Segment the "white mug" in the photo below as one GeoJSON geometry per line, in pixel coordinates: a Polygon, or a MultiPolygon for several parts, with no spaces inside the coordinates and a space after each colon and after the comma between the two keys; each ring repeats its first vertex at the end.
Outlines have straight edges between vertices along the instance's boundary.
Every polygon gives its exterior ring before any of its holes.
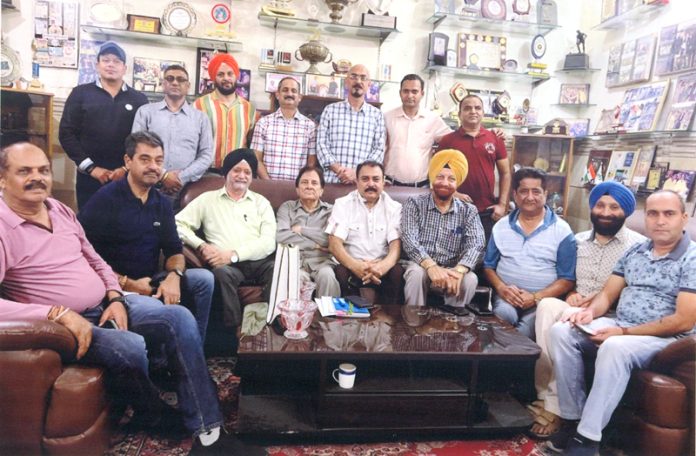
{"type": "Polygon", "coordinates": [[[356,374],[356,366],[352,364],[348,363],[343,363],[339,365],[339,368],[334,370],[332,374],[333,379],[338,383],[340,387],[345,389],[349,389],[353,388],[355,380],[356,374]]]}

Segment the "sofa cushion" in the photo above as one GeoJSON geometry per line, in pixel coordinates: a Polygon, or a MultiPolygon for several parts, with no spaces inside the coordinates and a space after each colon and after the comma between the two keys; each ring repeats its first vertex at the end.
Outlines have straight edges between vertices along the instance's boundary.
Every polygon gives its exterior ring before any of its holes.
{"type": "Polygon", "coordinates": [[[645,370],[635,372],[633,377],[629,397],[635,398],[637,411],[644,421],[660,427],[673,428],[687,428],[689,421],[687,398],[687,391],[685,385],[671,377],[645,370]]]}

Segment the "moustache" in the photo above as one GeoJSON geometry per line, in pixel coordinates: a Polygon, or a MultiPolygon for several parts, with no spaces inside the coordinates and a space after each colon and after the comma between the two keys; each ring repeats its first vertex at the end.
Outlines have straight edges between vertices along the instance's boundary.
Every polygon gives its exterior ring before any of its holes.
{"type": "Polygon", "coordinates": [[[31,190],[39,188],[45,190],[47,190],[47,186],[44,182],[40,181],[33,181],[26,185],[25,184],[24,190],[31,190]]]}
{"type": "Polygon", "coordinates": [[[293,100],[296,98],[292,96],[287,96],[283,98],[286,100],[293,100]]]}
{"type": "Polygon", "coordinates": [[[376,192],[377,190],[377,188],[373,187],[367,187],[365,190],[365,192],[371,192],[369,191],[376,192]]]}
{"type": "Polygon", "coordinates": [[[362,89],[363,87],[364,86],[360,83],[356,83],[351,87],[354,89],[358,89],[356,88],[362,89]]]}

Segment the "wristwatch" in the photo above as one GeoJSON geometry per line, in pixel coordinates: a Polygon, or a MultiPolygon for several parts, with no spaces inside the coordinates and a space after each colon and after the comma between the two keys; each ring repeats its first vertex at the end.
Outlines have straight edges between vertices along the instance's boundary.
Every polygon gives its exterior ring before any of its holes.
{"type": "Polygon", "coordinates": [[[464,275],[468,272],[469,272],[469,268],[468,268],[465,266],[461,265],[457,265],[454,269],[457,273],[464,275]]]}
{"type": "Polygon", "coordinates": [[[176,269],[168,271],[168,273],[174,273],[181,278],[185,277],[183,271],[177,268],[176,269]]]}
{"type": "Polygon", "coordinates": [[[129,312],[129,307],[126,301],[125,297],[120,295],[112,298],[108,300],[108,304],[106,307],[110,305],[115,302],[119,302],[123,305],[127,312],[128,310],[129,312]]]}
{"type": "Polygon", "coordinates": [[[237,254],[235,253],[233,253],[230,259],[230,262],[233,264],[238,262],[239,260],[239,258],[237,254]]]}

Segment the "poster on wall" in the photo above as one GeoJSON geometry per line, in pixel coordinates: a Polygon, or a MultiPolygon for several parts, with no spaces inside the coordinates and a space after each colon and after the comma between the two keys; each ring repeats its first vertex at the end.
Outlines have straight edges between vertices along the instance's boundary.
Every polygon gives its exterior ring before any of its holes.
{"type": "Polygon", "coordinates": [[[696,22],[689,22],[662,28],[660,34],[655,69],[655,75],[664,75],[692,70],[696,68],[696,22]]]}
{"type": "Polygon", "coordinates": [[[137,91],[154,92],[163,92],[162,82],[162,78],[167,67],[175,64],[184,66],[183,62],[179,61],[163,60],[139,57],[133,57],[133,86],[137,91]]]}
{"type": "Polygon", "coordinates": [[[696,107],[696,73],[680,76],[675,84],[665,123],[664,130],[672,130],[683,131],[688,130],[692,121],[695,105],[696,107]]]}
{"type": "Polygon", "coordinates": [[[653,130],[660,113],[665,97],[669,81],[670,80],[666,80],[626,90],[620,110],[619,119],[619,124],[622,124],[624,130],[628,132],[647,131],[653,130]]]}
{"type": "Polygon", "coordinates": [[[65,68],[78,68],[78,50],[77,46],[79,29],[79,2],[75,1],[52,0],[34,1],[34,61],[42,66],[65,68]]]}
{"type": "Polygon", "coordinates": [[[90,83],[96,80],[98,76],[96,68],[97,58],[97,54],[104,41],[86,40],[81,38],[80,43],[79,57],[78,74],[78,85],[83,84],[90,83]]]}

